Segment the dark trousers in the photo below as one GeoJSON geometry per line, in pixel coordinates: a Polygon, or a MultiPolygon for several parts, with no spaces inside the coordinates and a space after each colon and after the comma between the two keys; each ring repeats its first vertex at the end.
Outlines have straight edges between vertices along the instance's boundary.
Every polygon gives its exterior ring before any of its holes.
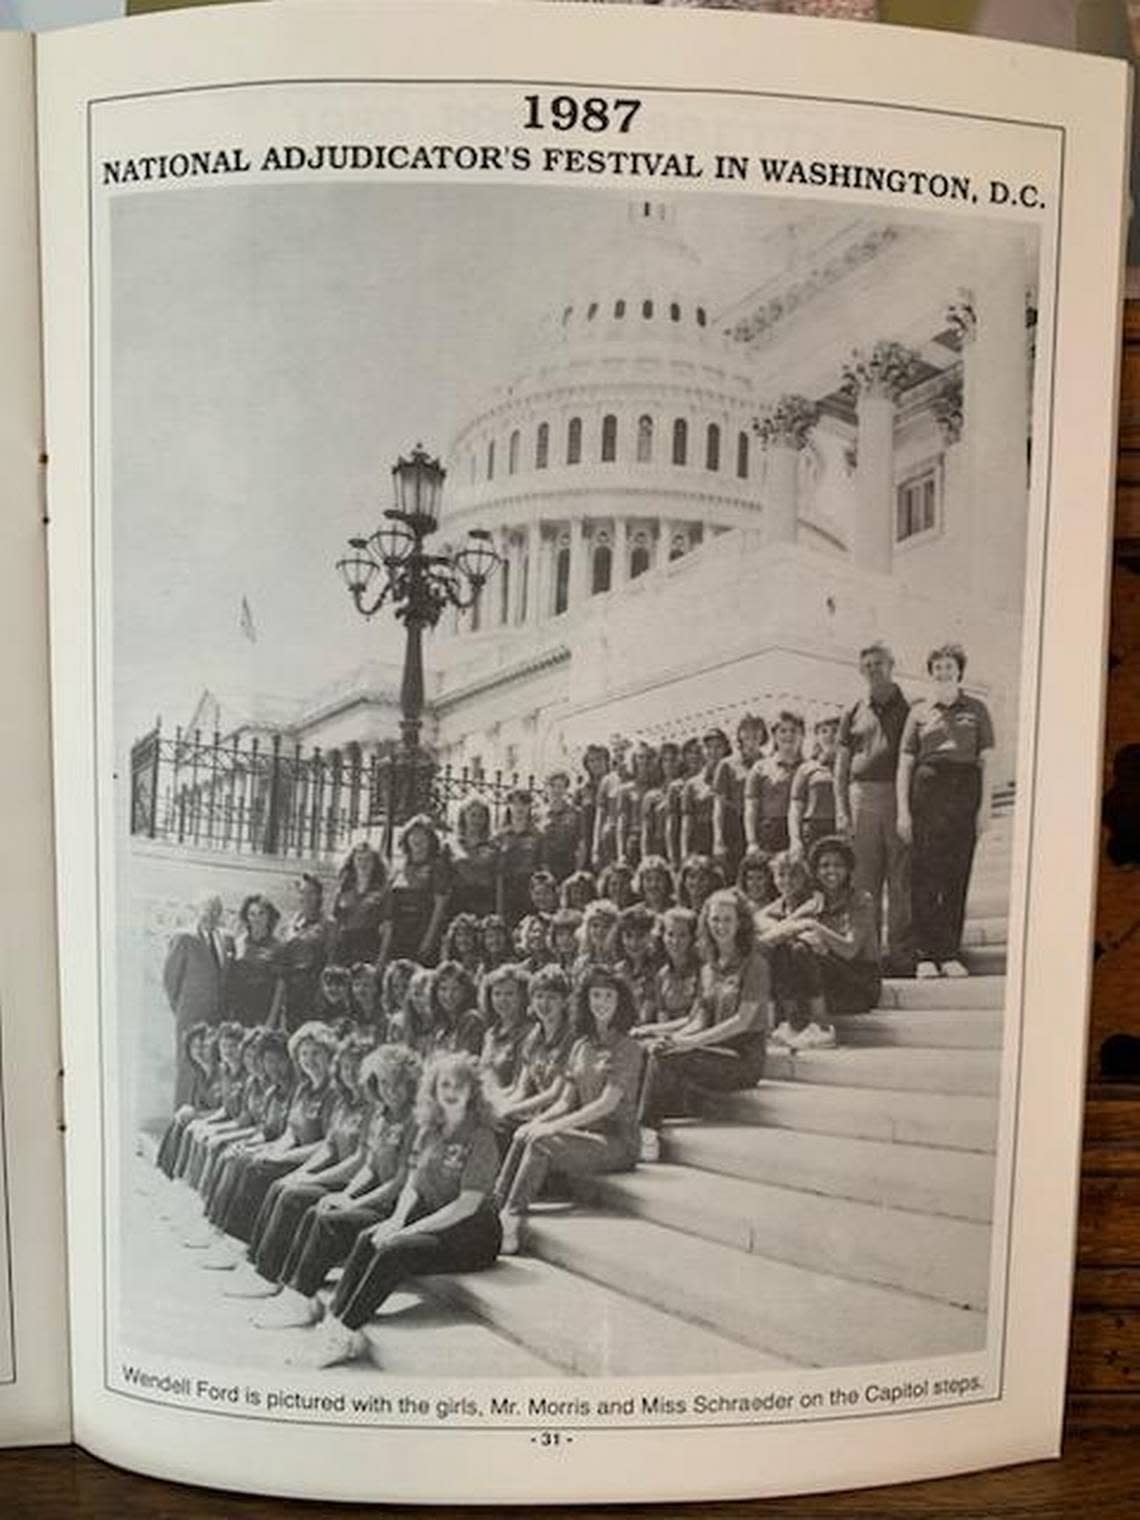
{"type": "Polygon", "coordinates": [[[480,1270],[492,1264],[498,1255],[502,1237],[498,1218],[492,1207],[484,1206],[463,1220],[441,1230],[410,1234],[400,1231],[377,1247],[366,1233],[359,1236],[349,1256],[331,1304],[332,1315],[352,1330],[360,1329],[401,1282],[412,1276],[480,1270]]]}
{"type": "Polygon", "coordinates": [[[156,1165],[169,1178],[173,1178],[175,1165],[183,1135],[188,1125],[197,1114],[185,1107],[168,1125],[163,1135],[156,1158],[156,1165]]]}
{"type": "Polygon", "coordinates": [[[894,780],[879,781],[852,781],[850,787],[851,842],[856,856],[853,884],[856,890],[869,892],[874,906],[880,942],[884,889],[887,897],[887,923],[886,944],[889,957],[902,964],[909,964],[912,951],[910,859],[911,851],[898,836],[896,790],[894,780]]]}
{"type": "Polygon", "coordinates": [[[207,1221],[221,1227],[237,1187],[246,1168],[253,1163],[254,1157],[245,1151],[236,1150],[228,1155],[216,1171],[207,1192],[203,1194],[204,1209],[207,1221]]]}
{"type": "Polygon", "coordinates": [[[756,833],[758,847],[769,854],[779,853],[788,850],[790,841],[787,818],[783,817],[762,817],[758,820],[756,833]]]}
{"type": "Polygon", "coordinates": [[[638,1160],[636,1135],[575,1129],[535,1138],[515,1134],[496,1183],[496,1196],[504,1208],[513,1213],[524,1214],[541,1192],[551,1170],[571,1179],[615,1173],[632,1169],[638,1160]]]}
{"type": "Polygon", "coordinates": [[[811,1000],[823,997],[829,1015],[867,1012],[877,1004],[881,991],[881,978],[878,966],[873,962],[861,960],[845,960],[838,956],[818,953],[806,945],[794,941],[776,947],[770,957],[773,993],[778,1003],[794,1003],[803,1019],[811,1000]]]}
{"type": "Polygon", "coordinates": [[[269,1281],[278,1282],[302,1219],[308,1210],[328,1193],[337,1189],[330,1185],[323,1185],[318,1179],[296,1178],[273,1184],[259,1214],[256,1247],[251,1240],[251,1259],[258,1273],[269,1281]],[[261,1217],[268,1207],[268,1214],[263,1225],[261,1217]]]}
{"type": "Polygon", "coordinates": [[[755,1086],[763,1074],[764,1060],[763,1038],[759,1036],[743,1053],[729,1046],[714,1045],[694,1050],[665,1050],[649,1054],[642,1089],[640,1116],[643,1124],[653,1126],[667,1116],[685,1115],[696,1110],[698,1094],[739,1091],[755,1086]]]}
{"type": "Polygon", "coordinates": [[[386,1217],[391,1208],[383,1211],[365,1206],[325,1212],[313,1205],[306,1211],[296,1230],[279,1278],[282,1283],[309,1297],[315,1295],[331,1270],[345,1261],[362,1232],[386,1217]]]}
{"type": "Polygon", "coordinates": [[[220,1222],[224,1233],[248,1243],[252,1241],[262,1206],[273,1184],[293,1171],[299,1163],[279,1158],[258,1157],[251,1160],[243,1170],[220,1222]]]}
{"type": "Polygon", "coordinates": [[[913,774],[911,798],[913,837],[911,876],[912,918],[918,958],[939,962],[956,958],[960,949],[967,893],[976,841],[976,819],[981,796],[981,776],[977,766],[954,763],[917,765],[913,774]]]}

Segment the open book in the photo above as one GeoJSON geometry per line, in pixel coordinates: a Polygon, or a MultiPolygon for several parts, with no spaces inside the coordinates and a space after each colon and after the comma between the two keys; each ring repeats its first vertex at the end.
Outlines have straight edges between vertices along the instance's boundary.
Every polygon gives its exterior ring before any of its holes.
{"type": "Polygon", "coordinates": [[[169,1478],[277,1494],[423,1502],[724,1497],[903,1480],[1055,1453],[1063,1399],[1093,886],[1129,84],[1120,64],[964,39],[778,18],[660,10],[423,4],[236,7],[0,42],[0,305],[6,849],[1,975],[5,1188],[0,1440],[76,1440],[107,1459],[169,1478]]]}

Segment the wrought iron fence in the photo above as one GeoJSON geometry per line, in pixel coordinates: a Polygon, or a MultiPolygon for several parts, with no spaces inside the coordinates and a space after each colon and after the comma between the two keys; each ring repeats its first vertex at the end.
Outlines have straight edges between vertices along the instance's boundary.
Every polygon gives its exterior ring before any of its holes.
{"type": "Polygon", "coordinates": [[[540,801],[543,789],[531,775],[438,767],[427,752],[412,757],[395,749],[363,758],[356,749],[323,751],[285,742],[280,736],[224,739],[217,733],[177,730],[169,736],[157,725],[131,747],[131,834],[195,848],[309,858],[334,857],[366,834],[390,857],[397,827],[415,813],[429,813],[444,832],[453,831],[460,807],[474,797],[486,802],[494,829],[505,820],[508,796],[520,786],[540,801]]]}

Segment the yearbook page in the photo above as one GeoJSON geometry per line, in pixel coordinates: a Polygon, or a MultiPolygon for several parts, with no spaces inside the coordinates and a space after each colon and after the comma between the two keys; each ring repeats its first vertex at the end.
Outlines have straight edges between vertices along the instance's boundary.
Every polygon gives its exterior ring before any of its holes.
{"type": "Polygon", "coordinates": [[[185,1482],[351,1500],[676,1500],[867,1485],[1044,1456],[1058,1451],[1071,1272],[1096,821],[1128,87],[1121,65],[962,39],[750,15],[433,4],[243,7],[45,38],[39,50],[58,838],[76,1437],[102,1457],[185,1482]]]}
{"type": "Polygon", "coordinates": [[[0,719],[0,782],[5,800],[4,861],[0,881],[0,1445],[66,1440],[70,1434],[63,1200],[63,1161],[52,850],[50,719],[47,629],[46,543],[42,486],[43,431],[40,350],[33,47],[30,38],[0,36],[0,294],[0,645],[3,650],[3,710],[0,719]]]}

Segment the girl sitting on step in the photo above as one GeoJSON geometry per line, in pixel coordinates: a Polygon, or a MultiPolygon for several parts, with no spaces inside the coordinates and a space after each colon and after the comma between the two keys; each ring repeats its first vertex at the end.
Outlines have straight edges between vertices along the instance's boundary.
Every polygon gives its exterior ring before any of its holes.
{"type": "Polygon", "coordinates": [[[491,1266],[499,1254],[501,1231],[492,1196],[498,1165],[498,1150],[480,1083],[478,1062],[465,1052],[436,1055],[427,1065],[417,1102],[419,1128],[408,1176],[391,1217],[360,1233],[350,1253],[326,1315],[297,1361],[308,1367],[323,1368],[365,1357],[368,1347],[361,1330],[390,1294],[409,1277],[440,1273],[470,1272],[491,1266]]]}

